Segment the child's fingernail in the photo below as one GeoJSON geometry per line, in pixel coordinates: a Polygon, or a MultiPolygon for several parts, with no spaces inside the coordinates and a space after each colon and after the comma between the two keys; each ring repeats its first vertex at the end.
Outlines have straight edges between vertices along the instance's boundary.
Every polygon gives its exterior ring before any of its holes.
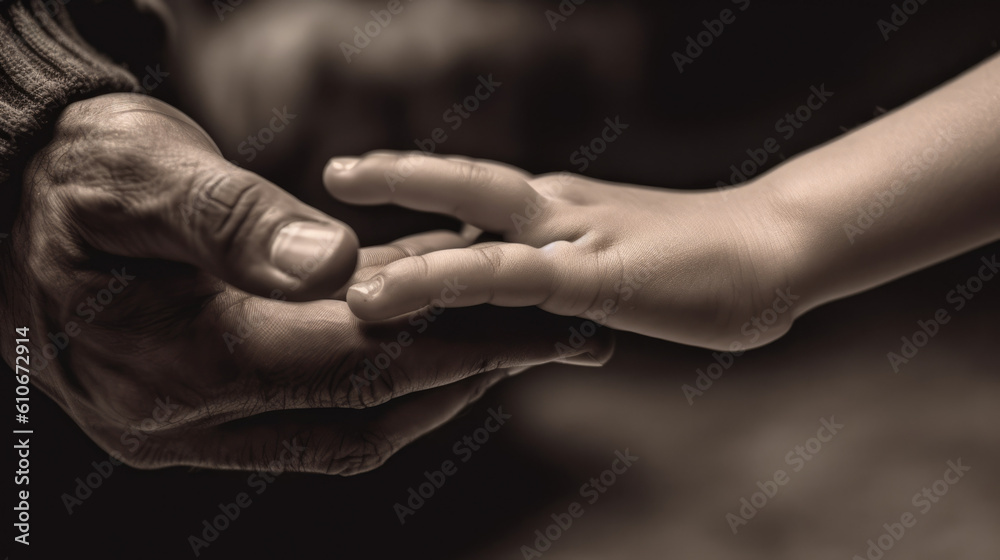
{"type": "Polygon", "coordinates": [[[376,276],[376,277],[368,281],[356,284],[349,288],[349,292],[353,292],[364,299],[369,300],[379,293],[384,285],[384,279],[380,276],[376,276]]]}
{"type": "Polygon", "coordinates": [[[345,172],[355,167],[359,162],[361,158],[353,157],[340,157],[331,159],[327,166],[327,170],[335,173],[345,172]]]}

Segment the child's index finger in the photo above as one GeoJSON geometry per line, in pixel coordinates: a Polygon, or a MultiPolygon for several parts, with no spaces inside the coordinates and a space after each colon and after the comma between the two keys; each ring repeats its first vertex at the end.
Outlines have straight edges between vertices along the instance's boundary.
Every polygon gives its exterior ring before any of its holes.
{"type": "Polygon", "coordinates": [[[546,204],[539,204],[539,199],[544,197],[529,185],[522,175],[515,170],[493,165],[481,164],[473,160],[448,159],[438,156],[415,153],[376,152],[361,158],[333,158],[324,171],[324,184],[329,193],[339,200],[354,204],[374,205],[392,203],[415,210],[438,213],[452,216],[472,225],[497,234],[517,231],[515,215],[523,215],[527,207],[544,208],[546,204]]]}

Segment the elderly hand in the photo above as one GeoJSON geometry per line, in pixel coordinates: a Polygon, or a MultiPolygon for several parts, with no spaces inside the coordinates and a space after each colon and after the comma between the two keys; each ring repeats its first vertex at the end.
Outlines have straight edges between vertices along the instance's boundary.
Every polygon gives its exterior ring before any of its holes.
{"type": "MultiPolygon", "coordinates": [[[[353,317],[344,302],[327,299],[353,272],[358,255],[356,237],[345,225],[301,203],[271,183],[223,160],[206,134],[178,110],[145,96],[113,94],[73,103],[58,120],[52,140],[34,156],[24,174],[20,205],[10,237],[0,247],[4,360],[15,366],[14,329],[28,327],[32,383],[53,398],[97,444],[128,464],[145,468],[175,465],[351,474],[374,468],[402,446],[447,420],[514,367],[543,363],[556,358],[599,364],[609,357],[612,347],[604,333],[587,339],[567,356],[557,344],[569,336],[569,321],[534,316],[515,329],[503,330],[506,314],[440,312],[441,308],[376,324],[364,324],[353,317]]],[[[375,267],[403,256],[462,243],[456,234],[431,233],[362,254],[362,264],[375,267]]],[[[463,285],[443,284],[438,291],[449,299],[463,285]]]]}

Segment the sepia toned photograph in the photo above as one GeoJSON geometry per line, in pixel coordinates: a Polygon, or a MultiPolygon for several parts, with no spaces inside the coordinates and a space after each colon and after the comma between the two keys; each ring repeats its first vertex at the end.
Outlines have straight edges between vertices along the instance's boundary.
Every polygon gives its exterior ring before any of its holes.
{"type": "Polygon", "coordinates": [[[996,560],[1000,556],[1000,2],[992,0],[847,0],[840,2],[581,0],[1,0],[0,13],[0,344],[12,413],[8,559],[46,559],[825,560],[996,560]]]}

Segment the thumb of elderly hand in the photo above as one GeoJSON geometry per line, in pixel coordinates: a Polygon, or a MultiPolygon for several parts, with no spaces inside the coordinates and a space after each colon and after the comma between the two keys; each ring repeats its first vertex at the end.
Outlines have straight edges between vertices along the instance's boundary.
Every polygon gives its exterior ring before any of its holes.
{"type": "Polygon", "coordinates": [[[302,301],[327,297],[351,277],[357,261],[358,241],[353,231],[346,225],[305,204],[272,183],[223,159],[209,136],[185,114],[158,100],[134,94],[111,94],[70,104],[57,123],[53,140],[32,161],[26,174],[26,185],[57,196],[24,196],[25,204],[58,204],[58,214],[70,218],[65,225],[87,245],[103,252],[129,257],[166,259],[191,264],[243,290],[257,295],[302,301]]]}

